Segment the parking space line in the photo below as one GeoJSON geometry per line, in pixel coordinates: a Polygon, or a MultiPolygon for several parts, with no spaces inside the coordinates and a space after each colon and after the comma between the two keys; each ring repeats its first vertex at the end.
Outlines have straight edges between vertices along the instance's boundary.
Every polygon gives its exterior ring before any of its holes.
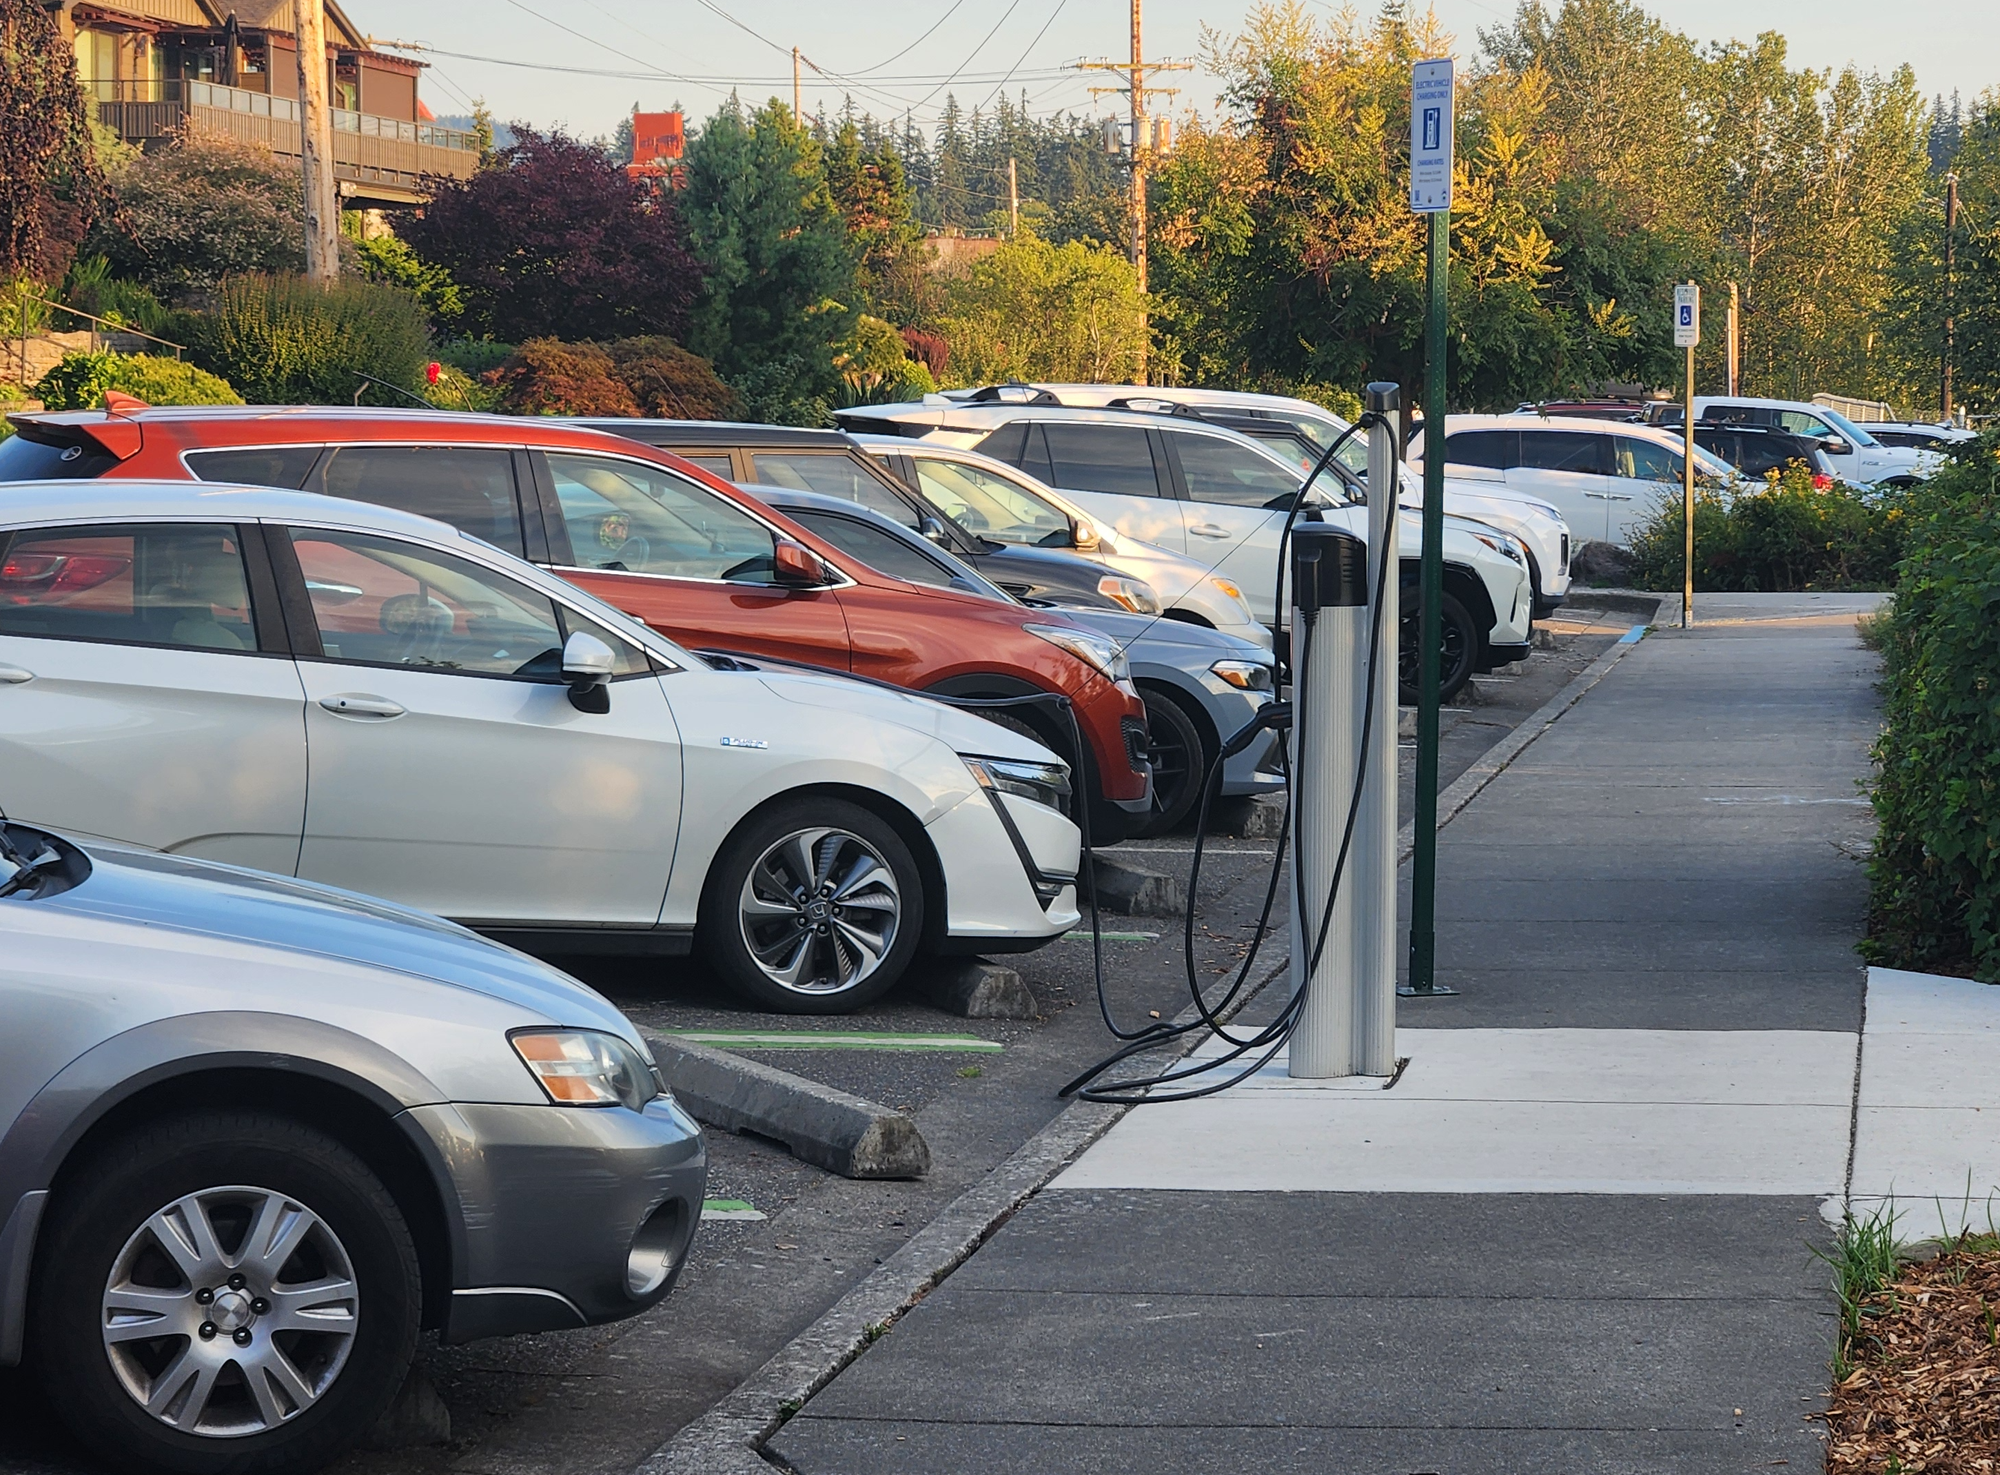
{"type": "Polygon", "coordinates": [[[778,1050],[860,1050],[928,1052],[997,1053],[1004,1050],[1003,1044],[964,1034],[863,1032],[849,1032],[804,1029],[796,1030],[740,1031],[673,1031],[677,1038],[722,1049],[771,1051],[778,1050]]]}
{"type": "Polygon", "coordinates": [[[703,1221],[717,1220],[730,1221],[763,1221],[769,1217],[746,1201],[725,1199],[703,1201],[701,1216],[703,1221]]]}

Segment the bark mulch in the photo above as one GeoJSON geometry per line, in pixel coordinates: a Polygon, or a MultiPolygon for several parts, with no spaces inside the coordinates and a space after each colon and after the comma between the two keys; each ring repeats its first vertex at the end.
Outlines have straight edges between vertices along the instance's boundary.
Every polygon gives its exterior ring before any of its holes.
{"type": "Polygon", "coordinates": [[[1847,1358],[1852,1371],[1834,1386],[1827,1414],[1829,1438],[1825,1469],[1831,1475],[2000,1475],[2000,1248],[1985,1236],[1977,1245],[1963,1245],[1929,1261],[1906,1266],[1898,1278],[1861,1302],[1858,1332],[1848,1339],[1847,1358]]]}

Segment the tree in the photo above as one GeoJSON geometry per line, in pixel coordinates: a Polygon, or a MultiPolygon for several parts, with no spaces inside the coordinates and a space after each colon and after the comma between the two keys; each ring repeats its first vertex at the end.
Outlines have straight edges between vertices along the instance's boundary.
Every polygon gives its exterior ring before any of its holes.
{"type": "Polygon", "coordinates": [[[901,159],[885,139],[872,147],[864,145],[860,128],[852,116],[845,118],[825,151],[825,170],[831,197],[845,220],[849,245],[865,280],[875,279],[893,267],[922,233],[913,215],[914,200],[906,179],[901,159]]]}
{"type": "Polygon", "coordinates": [[[278,160],[268,148],[205,130],[190,121],[167,147],[150,151],[131,163],[113,183],[115,207],[92,240],[118,275],[136,281],[162,297],[214,288],[226,277],[239,274],[296,272],[304,269],[304,208],[298,167],[278,160]]]}
{"type": "Polygon", "coordinates": [[[78,81],[75,54],[58,32],[52,8],[35,0],[0,0],[0,276],[49,283],[61,278],[86,230],[101,208],[103,183],[91,137],[91,112],[78,81]]]}
{"type": "Polygon", "coordinates": [[[733,103],[718,111],[688,145],[678,205],[705,276],[685,342],[713,361],[720,375],[743,397],[750,412],[788,421],[819,423],[837,390],[836,353],[849,336],[857,307],[857,266],[846,223],[833,199],[818,146],[785,106],[774,100],[747,116],[733,103]]]}
{"type": "Polygon", "coordinates": [[[1144,334],[1143,301],[1133,265],[1122,255],[1075,241],[1058,245],[1025,235],[980,258],[967,271],[946,276],[946,309],[934,327],[949,344],[949,383],[976,384],[1012,379],[1117,383],[1129,380],[1139,365],[1144,334]]]}
{"type": "Polygon", "coordinates": [[[476,332],[513,343],[539,337],[606,338],[647,333],[683,334],[700,281],[700,268],[691,252],[673,199],[629,178],[597,149],[557,132],[542,133],[515,124],[515,143],[497,153],[495,165],[464,180],[432,177],[430,204],[401,228],[418,258],[445,271],[463,296],[466,324],[476,332]]]}

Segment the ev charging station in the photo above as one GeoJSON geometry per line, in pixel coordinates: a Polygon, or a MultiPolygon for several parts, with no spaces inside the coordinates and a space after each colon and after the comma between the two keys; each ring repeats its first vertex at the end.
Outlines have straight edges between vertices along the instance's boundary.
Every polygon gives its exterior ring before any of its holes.
{"type": "Polygon", "coordinates": [[[1365,544],[1343,529],[1321,522],[1300,523],[1293,531],[1291,631],[1295,657],[1291,754],[1297,816],[1293,828],[1292,989],[1305,995],[1289,1047],[1288,1072],[1294,1078],[1392,1075],[1395,1068],[1396,958],[1396,813],[1400,587],[1397,464],[1398,388],[1392,384],[1369,384],[1368,537],[1365,544]]]}

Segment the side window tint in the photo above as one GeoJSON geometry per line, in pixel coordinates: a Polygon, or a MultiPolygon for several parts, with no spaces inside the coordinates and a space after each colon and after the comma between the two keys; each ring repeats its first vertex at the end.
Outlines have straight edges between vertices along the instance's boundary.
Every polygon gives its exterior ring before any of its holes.
{"type": "Polygon", "coordinates": [[[769,584],[774,577],[775,538],[767,527],[720,496],[663,468],[610,458],[552,453],[546,456],[577,567],[688,578],[769,584]]]}
{"type": "Polygon", "coordinates": [[[1613,475],[1610,437],[1595,433],[1548,430],[1526,430],[1521,433],[1520,465],[1535,469],[1597,475],[1613,475]]]}
{"type": "Polygon", "coordinates": [[[734,471],[732,458],[726,454],[691,454],[679,452],[685,460],[726,482],[734,482],[734,471]]]}
{"type": "Polygon", "coordinates": [[[1050,480],[1055,487],[1112,494],[1149,497],[1160,496],[1148,433],[1143,427],[1106,424],[1048,424],[1039,426],[1045,435],[1052,474],[1050,480]]]}
{"type": "Polygon", "coordinates": [[[0,538],[0,635],[92,640],[220,651],[255,651],[257,643],[241,549],[233,526],[172,524],[35,529],[0,538]]]}
{"type": "Polygon", "coordinates": [[[343,446],[336,449],[324,477],[326,493],[437,519],[521,557],[525,552],[510,451],[488,447],[343,446]]]}
{"type": "MultiPolygon", "coordinates": [[[[1446,463],[1505,470],[1519,464],[1519,431],[1463,431],[1446,437],[1446,463]]],[[[1366,476],[1365,443],[1361,463],[1357,470],[1366,476]]]]}
{"type": "Polygon", "coordinates": [[[1189,498],[1197,502],[1254,508],[1289,506],[1302,478],[1247,447],[1214,437],[1169,431],[1168,436],[1178,455],[1189,498]]]}
{"type": "Polygon", "coordinates": [[[913,530],[919,526],[919,514],[864,467],[845,454],[757,452],[751,457],[758,484],[815,492],[852,501],[913,530]]]}
{"type": "Polygon", "coordinates": [[[531,587],[463,559],[395,539],[353,533],[296,528],[290,531],[327,660],[348,663],[401,666],[457,674],[560,679],[562,635],[553,601],[531,587]]]}
{"type": "Polygon", "coordinates": [[[858,520],[824,512],[797,510],[790,514],[802,525],[853,558],[880,573],[908,582],[939,587],[949,587],[953,574],[944,565],[879,527],[872,527],[858,520]]]}
{"type": "Polygon", "coordinates": [[[247,448],[188,452],[185,457],[186,464],[198,479],[209,482],[228,482],[297,490],[301,489],[324,448],[317,446],[267,448],[247,448]]]}
{"type": "Polygon", "coordinates": [[[1652,441],[1621,435],[1614,437],[1616,452],[1616,474],[1622,478],[1680,482],[1682,478],[1682,457],[1652,441]]]}
{"type": "Polygon", "coordinates": [[[984,454],[1016,466],[1022,466],[1029,426],[1021,421],[1005,426],[988,436],[978,444],[977,449],[984,454]]]}

